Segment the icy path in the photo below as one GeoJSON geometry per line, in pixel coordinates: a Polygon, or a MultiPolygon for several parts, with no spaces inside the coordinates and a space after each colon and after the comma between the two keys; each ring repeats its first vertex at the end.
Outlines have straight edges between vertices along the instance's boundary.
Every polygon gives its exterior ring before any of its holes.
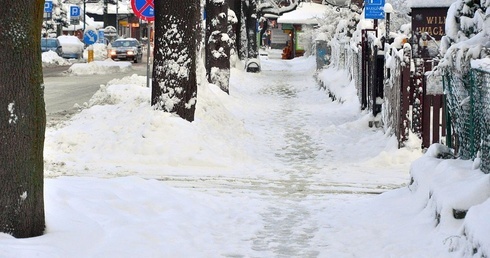
{"type": "Polygon", "coordinates": [[[259,144],[254,151],[260,152],[256,156],[263,157],[254,166],[257,170],[252,173],[244,172],[239,176],[231,177],[221,177],[201,175],[194,179],[190,177],[168,177],[164,180],[177,187],[197,189],[219,195],[225,194],[236,196],[253,198],[264,206],[259,216],[263,227],[252,239],[244,239],[242,245],[250,245],[251,250],[247,253],[221,253],[227,257],[327,257],[333,253],[347,253],[346,246],[342,245],[333,247],[323,235],[333,227],[323,218],[327,213],[335,219],[335,209],[339,209],[338,204],[351,201],[399,187],[408,182],[407,162],[388,164],[383,157],[383,150],[386,146],[387,139],[383,134],[382,130],[369,128],[366,114],[360,114],[358,106],[350,103],[342,105],[331,101],[325,91],[319,90],[314,78],[314,68],[309,60],[282,61],[284,60],[263,60],[263,71],[259,74],[251,74],[236,80],[247,80],[241,84],[248,88],[231,88],[232,95],[238,96],[244,107],[236,116],[242,118],[246,127],[250,129],[259,144]]]}

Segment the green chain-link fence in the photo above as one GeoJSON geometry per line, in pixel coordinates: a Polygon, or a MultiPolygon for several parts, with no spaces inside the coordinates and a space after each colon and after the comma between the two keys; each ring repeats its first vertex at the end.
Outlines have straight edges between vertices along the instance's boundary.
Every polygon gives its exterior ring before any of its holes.
{"type": "Polygon", "coordinates": [[[456,144],[458,151],[458,156],[463,159],[476,159],[478,151],[481,156],[481,170],[486,173],[490,173],[490,127],[489,123],[490,119],[490,72],[471,68],[469,72],[465,73],[453,69],[444,76],[444,86],[446,90],[449,111],[456,140],[456,144]]]}

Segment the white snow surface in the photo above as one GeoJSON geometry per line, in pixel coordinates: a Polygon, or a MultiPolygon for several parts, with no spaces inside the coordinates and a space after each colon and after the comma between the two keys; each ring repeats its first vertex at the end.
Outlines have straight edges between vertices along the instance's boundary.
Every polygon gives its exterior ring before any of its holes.
{"type": "Polygon", "coordinates": [[[448,7],[457,0],[439,0],[435,1],[419,0],[408,0],[409,4],[410,7],[415,8],[422,8],[441,7],[448,7]]]}
{"type": "Polygon", "coordinates": [[[296,10],[286,13],[285,13],[277,19],[277,23],[296,24],[318,24],[320,19],[323,19],[326,11],[329,8],[325,5],[313,3],[301,3],[296,10]]]}
{"type": "Polygon", "coordinates": [[[254,74],[233,68],[229,96],[213,84],[199,85],[196,118],[191,124],[171,114],[154,110],[150,105],[151,90],[145,87],[146,78],[135,75],[106,83],[92,98],[87,108],[67,121],[47,129],[45,149],[45,182],[46,232],[43,236],[26,239],[16,239],[6,234],[0,234],[0,257],[30,258],[97,257],[378,257],[460,257],[472,254],[474,246],[479,252],[490,251],[490,222],[489,179],[468,161],[436,159],[445,149],[439,146],[431,147],[424,156],[419,148],[420,142],[412,137],[406,148],[398,150],[396,139],[379,129],[367,127],[370,115],[360,110],[354,87],[343,70],[327,69],[320,76],[328,88],[343,96],[343,103],[333,102],[314,79],[315,57],[284,60],[270,58],[281,54],[275,52],[261,59],[262,73],[254,74]],[[451,218],[451,208],[470,209],[465,220],[451,218]],[[441,215],[440,224],[436,223],[436,211],[441,215]],[[409,185],[412,175],[415,182],[409,185]]]}

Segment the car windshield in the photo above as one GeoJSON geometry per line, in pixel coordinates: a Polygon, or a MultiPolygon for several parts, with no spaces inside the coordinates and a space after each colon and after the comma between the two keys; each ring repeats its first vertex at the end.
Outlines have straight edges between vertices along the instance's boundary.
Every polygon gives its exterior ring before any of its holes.
{"type": "Polygon", "coordinates": [[[112,44],[113,47],[133,47],[137,46],[137,42],[132,40],[117,40],[119,41],[114,41],[112,44]]]}
{"type": "Polygon", "coordinates": [[[49,47],[53,48],[57,47],[57,43],[56,40],[50,39],[42,39],[41,42],[41,46],[44,47],[49,47]]]}

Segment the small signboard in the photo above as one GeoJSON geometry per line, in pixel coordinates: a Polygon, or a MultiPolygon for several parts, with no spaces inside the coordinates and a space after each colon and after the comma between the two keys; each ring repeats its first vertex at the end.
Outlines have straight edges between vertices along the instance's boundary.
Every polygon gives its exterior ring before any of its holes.
{"type": "Polygon", "coordinates": [[[80,20],[77,18],[71,18],[70,20],[70,24],[73,25],[79,25],[80,24],[80,20]]]}
{"type": "Polygon", "coordinates": [[[443,85],[443,81],[442,76],[438,75],[437,75],[431,71],[425,74],[426,86],[426,94],[429,95],[440,95],[444,94],[443,85]]]}
{"type": "Polygon", "coordinates": [[[385,0],[365,0],[365,11],[364,9],[365,15],[365,19],[385,19],[385,14],[384,10],[385,0]]]}
{"type": "Polygon", "coordinates": [[[133,11],[135,15],[136,16],[141,19],[149,22],[150,21],[154,21],[154,0],[131,0],[131,6],[133,11]]]}
{"type": "Polygon", "coordinates": [[[98,30],[98,43],[105,43],[104,41],[105,37],[105,33],[103,29],[99,29],[101,30],[98,30]]]}

